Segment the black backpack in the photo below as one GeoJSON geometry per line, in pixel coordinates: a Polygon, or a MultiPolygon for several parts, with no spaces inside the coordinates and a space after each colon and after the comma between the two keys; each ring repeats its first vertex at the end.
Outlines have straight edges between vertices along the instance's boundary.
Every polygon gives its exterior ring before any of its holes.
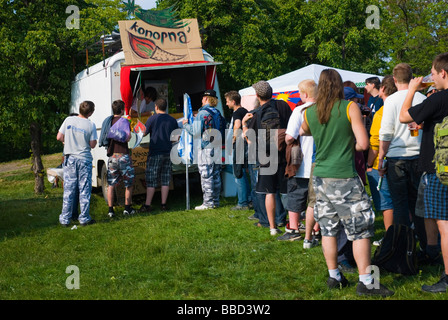
{"type": "Polygon", "coordinates": [[[405,275],[413,275],[417,274],[418,270],[417,266],[416,245],[415,235],[413,229],[404,225],[394,224],[389,227],[381,244],[376,250],[371,264],[378,266],[378,267],[390,272],[405,275]]]}
{"type": "Polygon", "coordinates": [[[271,129],[281,129],[280,120],[280,115],[277,107],[276,100],[272,99],[257,111],[257,129],[266,129],[266,152],[268,156],[270,153],[270,145],[271,129]]]}

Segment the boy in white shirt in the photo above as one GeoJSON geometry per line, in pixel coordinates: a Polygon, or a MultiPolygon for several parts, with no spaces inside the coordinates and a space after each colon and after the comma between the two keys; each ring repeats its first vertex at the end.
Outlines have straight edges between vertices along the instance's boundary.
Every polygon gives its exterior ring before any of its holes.
{"type": "MultiPolygon", "coordinates": [[[[300,239],[299,225],[300,213],[306,210],[307,222],[313,217],[313,208],[308,206],[307,207],[309,188],[309,182],[311,169],[314,144],[314,140],[312,136],[299,136],[299,131],[304,120],[303,111],[308,107],[315,103],[315,99],[317,92],[317,85],[313,79],[301,81],[298,85],[301,99],[304,103],[294,109],[290,117],[286,131],[285,140],[287,144],[292,144],[295,140],[300,139],[300,144],[303,155],[303,160],[294,177],[288,178],[287,187],[288,194],[286,208],[289,212],[289,226],[284,234],[276,239],[281,240],[285,240],[292,241],[300,239]]],[[[310,234],[312,227],[312,223],[307,223],[307,228],[310,228],[310,234]]]]}

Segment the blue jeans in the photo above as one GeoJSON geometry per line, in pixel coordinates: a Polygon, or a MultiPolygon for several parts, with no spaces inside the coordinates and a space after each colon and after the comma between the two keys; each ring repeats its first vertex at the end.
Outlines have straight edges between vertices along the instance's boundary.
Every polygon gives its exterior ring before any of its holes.
{"type": "Polygon", "coordinates": [[[73,214],[74,208],[79,197],[79,203],[80,213],[78,219],[80,223],[86,223],[91,220],[90,213],[90,203],[92,184],[92,161],[80,159],[70,156],[64,163],[64,187],[62,211],[59,217],[60,224],[69,224],[73,214]]]}
{"type": "Polygon", "coordinates": [[[235,181],[237,185],[237,189],[238,203],[239,206],[248,206],[251,201],[251,187],[248,180],[247,175],[245,170],[243,170],[243,175],[240,179],[235,177],[235,181]]]}

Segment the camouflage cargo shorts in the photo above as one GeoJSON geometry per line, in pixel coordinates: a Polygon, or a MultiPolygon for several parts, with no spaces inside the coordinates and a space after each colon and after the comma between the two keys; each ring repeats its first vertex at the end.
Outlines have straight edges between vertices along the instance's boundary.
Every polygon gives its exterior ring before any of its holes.
{"type": "Polygon", "coordinates": [[[359,177],[345,179],[323,178],[313,176],[313,182],[314,190],[316,194],[316,201],[314,213],[315,220],[318,222],[323,236],[336,236],[339,230],[343,227],[347,235],[348,240],[352,241],[360,239],[369,238],[374,235],[374,225],[375,215],[371,205],[371,201],[365,190],[362,182],[359,177]]]}
{"type": "Polygon", "coordinates": [[[108,185],[113,186],[117,185],[122,179],[125,187],[127,188],[132,186],[134,181],[135,175],[135,171],[133,167],[131,157],[127,154],[113,154],[108,160],[108,168],[107,177],[108,185]]]}

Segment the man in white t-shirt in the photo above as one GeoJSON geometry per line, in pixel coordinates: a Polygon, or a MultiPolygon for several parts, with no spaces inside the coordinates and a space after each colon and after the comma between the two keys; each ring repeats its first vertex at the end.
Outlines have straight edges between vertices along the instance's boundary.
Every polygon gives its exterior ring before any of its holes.
{"type": "Polygon", "coordinates": [[[62,212],[59,217],[60,224],[64,226],[68,226],[72,217],[73,207],[77,198],[77,189],[79,193],[80,214],[78,220],[82,226],[88,225],[96,222],[90,216],[90,201],[92,185],[92,160],[91,149],[95,147],[97,143],[97,133],[95,124],[88,119],[93,113],[95,109],[94,103],[90,101],[85,101],[80,104],[79,111],[79,116],[73,116],[66,118],[61,126],[57,135],[57,140],[64,143],[64,162],[63,166],[64,182],[64,188],[62,212]]]}
{"type": "MultiPolygon", "coordinates": [[[[426,238],[423,218],[419,217],[415,215],[415,210],[418,188],[422,172],[418,171],[418,160],[420,153],[420,147],[422,135],[421,130],[419,136],[412,136],[409,128],[416,125],[415,123],[407,124],[401,123],[399,119],[400,112],[408,91],[409,83],[412,78],[412,71],[410,65],[403,63],[396,65],[393,71],[394,80],[398,91],[388,97],[384,103],[383,114],[379,136],[380,143],[378,168],[380,176],[383,176],[387,169],[387,179],[394,208],[393,223],[398,224],[405,225],[409,227],[414,223],[416,233],[423,246],[426,238]],[[386,168],[382,169],[385,156],[387,159],[387,164],[386,168]],[[410,218],[411,213],[412,222],[410,218]]],[[[414,97],[412,105],[418,105],[427,98],[422,94],[418,93],[414,97]]]]}
{"type": "MultiPolygon", "coordinates": [[[[317,85],[313,79],[301,81],[298,85],[301,99],[304,103],[294,109],[287,125],[285,140],[287,144],[292,144],[295,140],[300,139],[300,144],[303,155],[303,161],[293,177],[289,177],[287,184],[287,188],[288,194],[286,208],[289,212],[289,225],[283,235],[277,238],[280,241],[285,240],[292,241],[301,239],[299,228],[300,213],[306,211],[307,219],[313,216],[313,207],[308,207],[309,181],[311,172],[314,144],[314,140],[312,136],[299,136],[299,131],[304,120],[303,111],[308,107],[315,103],[315,99],[317,95],[317,85]]],[[[312,227],[312,224],[307,223],[307,227],[312,227]]]]}

